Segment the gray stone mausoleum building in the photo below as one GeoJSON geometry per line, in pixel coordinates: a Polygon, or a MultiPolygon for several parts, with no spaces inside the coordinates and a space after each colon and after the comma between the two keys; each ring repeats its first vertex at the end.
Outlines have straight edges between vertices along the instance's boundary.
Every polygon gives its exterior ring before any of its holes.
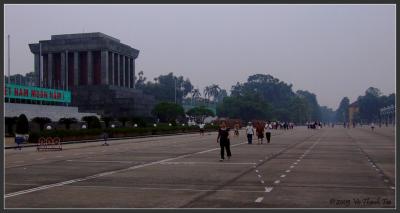
{"type": "Polygon", "coordinates": [[[40,40],[39,43],[29,44],[30,49],[34,56],[34,64],[35,82],[36,86],[51,88],[66,89],[72,91],[72,105],[78,106],[80,112],[93,112],[107,116],[151,116],[150,112],[155,103],[154,98],[135,89],[134,81],[135,73],[135,59],[138,57],[139,51],[125,44],[123,44],[117,39],[102,33],[84,33],[74,34],[52,35],[50,40],[40,40]]]}

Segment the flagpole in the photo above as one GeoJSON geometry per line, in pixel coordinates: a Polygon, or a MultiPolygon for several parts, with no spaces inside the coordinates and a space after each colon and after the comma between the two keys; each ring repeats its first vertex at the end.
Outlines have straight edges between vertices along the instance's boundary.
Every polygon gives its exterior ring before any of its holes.
{"type": "Polygon", "coordinates": [[[11,80],[10,77],[10,35],[8,35],[8,82],[9,84],[11,80]]]}
{"type": "Polygon", "coordinates": [[[41,60],[42,56],[42,45],[39,40],[40,49],[39,56],[39,84],[38,86],[42,87],[42,58],[41,60]]]}

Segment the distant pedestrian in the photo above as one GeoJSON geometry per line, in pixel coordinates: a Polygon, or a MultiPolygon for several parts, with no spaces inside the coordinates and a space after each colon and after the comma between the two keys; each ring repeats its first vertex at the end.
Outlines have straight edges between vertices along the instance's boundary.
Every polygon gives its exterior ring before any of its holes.
{"type": "Polygon", "coordinates": [[[264,125],[261,123],[257,123],[256,128],[256,132],[258,140],[258,144],[262,144],[264,136],[264,125]]]}
{"type": "Polygon", "coordinates": [[[371,130],[374,131],[375,125],[373,121],[371,124],[371,130]]]}
{"type": "Polygon", "coordinates": [[[24,136],[20,135],[17,134],[15,137],[15,142],[17,145],[18,146],[13,149],[17,149],[21,150],[21,144],[25,141],[24,136]]]}
{"type": "Polygon", "coordinates": [[[221,150],[220,151],[221,158],[220,161],[224,161],[225,158],[224,151],[226,149],[228,159],[230,159],[231,155],[230,146],[229,128],[227,128],[225,121],[223,121],[220,126],[218,133],[217,141],[220,145],[221,150]]]}
{"type": "Polygon", "coordinates": [[[239,125],[237,122],[234,126],[234,132],[235,136],[239,136],[239,125]]]}
{"type": "Polygon", "coordinates": [[[109,136],[107,132],[104,131],[102,135],[104,142],[102,145],[105,146],[109,146],[109,144],[107,142],[109,136]]]}
{"type": "Polygon", "coordinates": [[[270,122],[268,121],[265,126],[265,130],[266,134],[267,143],[270,143],[271,135],[272,126],[270,122]]]}
{"type": "Polygon", "coordinates": [[[204,133],[204,128],[205,124],[204,123],[200,123],[199,125],[200,131],[200,135],[202,135],[203,137],[204,133]]]}
{"type": "Polygon", "coordinates": [[[248,122],[248,125],[246,126],[246,130],[248,142],[248,144],[252,144],[252,139],[254,134],[254,130],[253,126],[251,122],[248,122]]]}

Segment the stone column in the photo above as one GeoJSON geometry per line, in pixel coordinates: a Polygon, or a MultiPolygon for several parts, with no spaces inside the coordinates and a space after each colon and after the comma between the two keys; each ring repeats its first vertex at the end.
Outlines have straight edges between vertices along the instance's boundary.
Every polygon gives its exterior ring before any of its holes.
{"type": "Polygon", "coordinates": [[[68,51],[66,51],[66,67],[65,65],[66,69],[65,68],[66,72],[66,76],[65,85],[65,89],[68,90],[69,82],[69,67],[68,69],[69,64],[68,55],[68,51]]]}
{"type": "Polygon", "coordinates": [[[130,88],[131,88],[131,61],[129,57],[127,57],[127,63],[128,61],[127,66],[128,66],[127,71],[128,77],[127,75],[128,83],[127,87],[130,88]]]}
{"type": "Polygon", "coordinates": [[[88,51],[87,54],[87,66],[88,78],[87,85],[92,85],[93,83],[93,53],[90,51],[88,51]]]}
{"type": "Polygon", "coordinates": [[[135,88],[135,59],[132,58],[131,61],[132,59],[132,88],[135,88]]]}
{"type": "Polygon", "coordinates": [[[54,69],[52,68],[54,68],[53,61],[53,55],[52,53],[48,53],[48,62],[47,67],[48,65],[47,73],[48,71],[48,87],[52,88],[54,87],[53,76],[54,69]]]}
{"type": "Polygon", "coordinates": [[[74,71],[73,69],[74,75],[73,73],[74,79],[74,86],[78,86],[79,84],[79,52],[75,51],[77,52],[74,52],[74,64],[73,62],[74,66],[74,71]]]}
{"type": "Polygon", "coordinates": [[[129,59],[131,60],[131,88],[135,88],[135,62],[133,58],[129,59]]]}
{"type": "Polygon", "coordinates": [[[114,55],[116,55],[112,52],[110,52],[111,60],[111,73],[110,71],[111,75],[109,77],[110,83],[108,84],[113,85],[114,85],[114,74],[115,68],[114,55]]]}
{"type": "Polygon", "coordinates": [[[121,81],[121,86],[123,87],[127,86],[125,84],[125,56],[122,55],[122,70],[121,68],[122,74],[121,79],[122,83],[121,81]]]}
{"type": "Polygon", "coordinates": [[[101,52],[101,84],[103,85],[107,85],[108,83],[109,76],[108,75],[108,67],[109,69],[108,60],[109,62],[108,55],[108,51],[104,50],[102,51],[101,52]]]}
{"type": "Polygon", "coordinates": [[[61,52],[60,57],[61,55],[61,77],[60,82],[61,80],[59,87],[63,89],[65,88],[66,67],[66,63],[65,58],[66,60],[65,54],[66,56],[65,52],[61,52]]]}
{"type": "Polygon", "coordinates": [[[121,69],[120,64],[120,58],[119,54],[115,53],[117,54],[115,55],[117,58],[117,77],[116,75],[117,84],[115,85],[120,86],[120,67],[121,69]]]}
{"type": "Polygon", "coordinates": [[[34,57],[34,71],[35,77],[34,82],[35,80],[35,86],[40,86],[40,74],[41,76],[40,69],[40,56],[39,54],[35,54],[34,57]]]}

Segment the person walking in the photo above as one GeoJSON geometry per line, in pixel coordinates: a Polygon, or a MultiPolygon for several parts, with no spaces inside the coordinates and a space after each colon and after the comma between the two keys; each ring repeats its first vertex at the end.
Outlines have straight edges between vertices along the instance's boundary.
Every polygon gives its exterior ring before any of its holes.
{"type": "Polygon", "coordinates": [[[268,121],[265,126],[265,130],[266,134],[265,132],[266,135],[267,143],[270,143],[271,135],[272,126],[270,122],[271,121],[268,121]]]}
{"type": "Polygon", "coordinates": [[[105,146],[109,146],[108,142],[107,144],[108,136],[108,134],[105,130],[102,135],[103,137],[104,143],[101,145],[105,146]]]}
{"type": "Polygon", "coordinates": [[[230,159],[231,155],[230,146],[230,140],[229,133],[230,129],[228,128],[227,127],[225,121],[223,121],[220,126],[218,133],[217,141],[220,145],[221,150],[220,151],[221,158],[220,161],[224,161],[225,157],[224,150],[226,149],[228,159],[230,159]]]}
{"type": "Polygon", "coordinates": [[[371,124],[371,128],[373,132],[374,131],[375,125],[373,121],[371,124]]]}
{"type": "Polygon", "coordinates": [[[239,125],[237,122],[234,126],[234,134],[235,136],[239,136],[239,125]]]}
{"type": "Polygon", "coordinates": [[[199,125],[200,131],[200,135],[203,136],[204,134],[204,128],[205,124],[204,123],[200,123],[199,125]]]}
{"type": "Polygon", "coordinates": [[[248,122],[248,125],[246,126],[246,130],[248,142],[248,144],[252,144],[252,139],[254,134],[254,130],[253,126],[251,122],[248,122]]]}
{"type": "Polygon", "coordinates": [[[258,123],[256,127],[256,132],[258,139],[258,144],[262,144],[264,136],[264,125],[261,124],[263,123],[258,123]]]}

